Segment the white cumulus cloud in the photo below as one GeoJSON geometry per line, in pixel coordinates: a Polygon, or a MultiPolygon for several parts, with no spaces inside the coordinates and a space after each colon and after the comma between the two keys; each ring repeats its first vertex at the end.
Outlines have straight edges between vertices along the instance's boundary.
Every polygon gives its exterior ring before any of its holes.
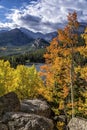
{"type": "Polygon", "coordinates": [[[9,22],[8,26],[12,28],[16,26],[17,27],[24,27],[31,30],[36,32],[39,31],[44,33],[51,32],[57,30],[61,24],[66,22],[68,12],[76,11],[78,15],[78,20],[81,22],[87,22],[87,0],[74,0],[76,1],[70,0],[39,0],[36,2],[32,1],[31,4],[24,6],[23,6],[19,9],[11,9],[11,12],[6,14],[6,18],[7,18],[9,22]]]}

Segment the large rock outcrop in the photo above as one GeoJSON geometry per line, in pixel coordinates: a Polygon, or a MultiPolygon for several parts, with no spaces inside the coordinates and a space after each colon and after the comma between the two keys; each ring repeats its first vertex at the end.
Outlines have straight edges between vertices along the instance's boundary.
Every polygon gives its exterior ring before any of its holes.
{"type": "Polygon", "coordinates": [[[46,101],[44,101],[37,99],[33,99],[35,100],[26,100],[22,101],[21,106],[21,111],[27,113],[31,113],[36,114],[42,116],[46,116],[44,117],[50,118],[51,112],[51,110],[49,106],[46,101]]]}
{"type": "Polygon", "coordinates": [[[47,101],[42,101],[37,99],[33,100],[25,100],[20,104],[19,100],[18,99],[16,94],[14,93],[8,93],[8,94],[2,97],[0,97],[1,105],[0,111],[1,113],[0,118],[1,116],[0,121],[0,130],[54,130],[54,125],[52,119],[50,119],[51,110],[49,106],[46,102],[47,101]],[[10,100],[9,98],[10,96],[10,100]]]}
{"type": "Polygon", "coordinates": [[[19,112],[21,113],[17,112],[19,113],[12,112],[8,112],[10,113],[6,113],[3,118],[2,121],[3,124],[5,124],[4,128],[5,127],[9,128],[6,130],[53,130],[53,124],[52,120],[49,119],[42,116],[39,116],[34,114],[30,114],[19,112]]]}
{"type": "Polygon", "coordinates": [[[0,116],[4,114],[6,112],[13,112],[11,111],[15,112],[20,110],[20,102],[17,96],[14,92],[10,92],[10,93],[5,95],[1,97],[0,98],[0,116]]]}
{"type": "Polygon", "coordinates": [[[79,118],[75,117],[71,119],[68,125],[69,126],[69,130],[87,130],[87,120],[82,118],[77,117],[79,118]]]}

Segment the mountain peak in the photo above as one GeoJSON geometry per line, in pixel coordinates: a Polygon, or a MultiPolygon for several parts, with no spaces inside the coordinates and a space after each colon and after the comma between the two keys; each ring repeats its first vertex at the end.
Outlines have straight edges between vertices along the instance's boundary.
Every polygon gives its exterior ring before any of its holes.
{"type": "Polygon", "coordinates": [[[0,33],[0,45],[2,46],[5,45],[3,46],[13,45],[11,46],[15,45],[13,46],[17,45],[15,46],[24,45],[30,43],[30,41],[34,40],[30,37],[29,37],[19,29],[17,28],[16,28],[8,31],[6,31],[2,33],[0,33]]]}

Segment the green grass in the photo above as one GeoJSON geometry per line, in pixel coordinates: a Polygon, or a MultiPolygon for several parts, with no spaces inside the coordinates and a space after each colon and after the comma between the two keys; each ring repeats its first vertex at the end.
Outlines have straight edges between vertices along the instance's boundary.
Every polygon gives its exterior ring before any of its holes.
{"type": "Polygon", "coordinates": [[[23,54],[32,50],[32,48],[28,45],[24,45],[26,46],[18,46],[20,47],[16,46],[8,46],[10,47],[2,46],[0,48],[0,57],[6,56],[13,55],[23,54]]]}

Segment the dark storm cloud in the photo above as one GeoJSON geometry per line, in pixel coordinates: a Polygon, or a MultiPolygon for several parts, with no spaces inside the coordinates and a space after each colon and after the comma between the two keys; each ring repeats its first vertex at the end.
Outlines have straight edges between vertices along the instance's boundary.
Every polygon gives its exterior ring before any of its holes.
{"type": "Polygon", "coordinates": [[[20,19],[24,24],[27,24],[33,26],[37,25],[41,23],[41,18],[31,15],[24,15],[26,16],[21,16],[20,19]]]}

